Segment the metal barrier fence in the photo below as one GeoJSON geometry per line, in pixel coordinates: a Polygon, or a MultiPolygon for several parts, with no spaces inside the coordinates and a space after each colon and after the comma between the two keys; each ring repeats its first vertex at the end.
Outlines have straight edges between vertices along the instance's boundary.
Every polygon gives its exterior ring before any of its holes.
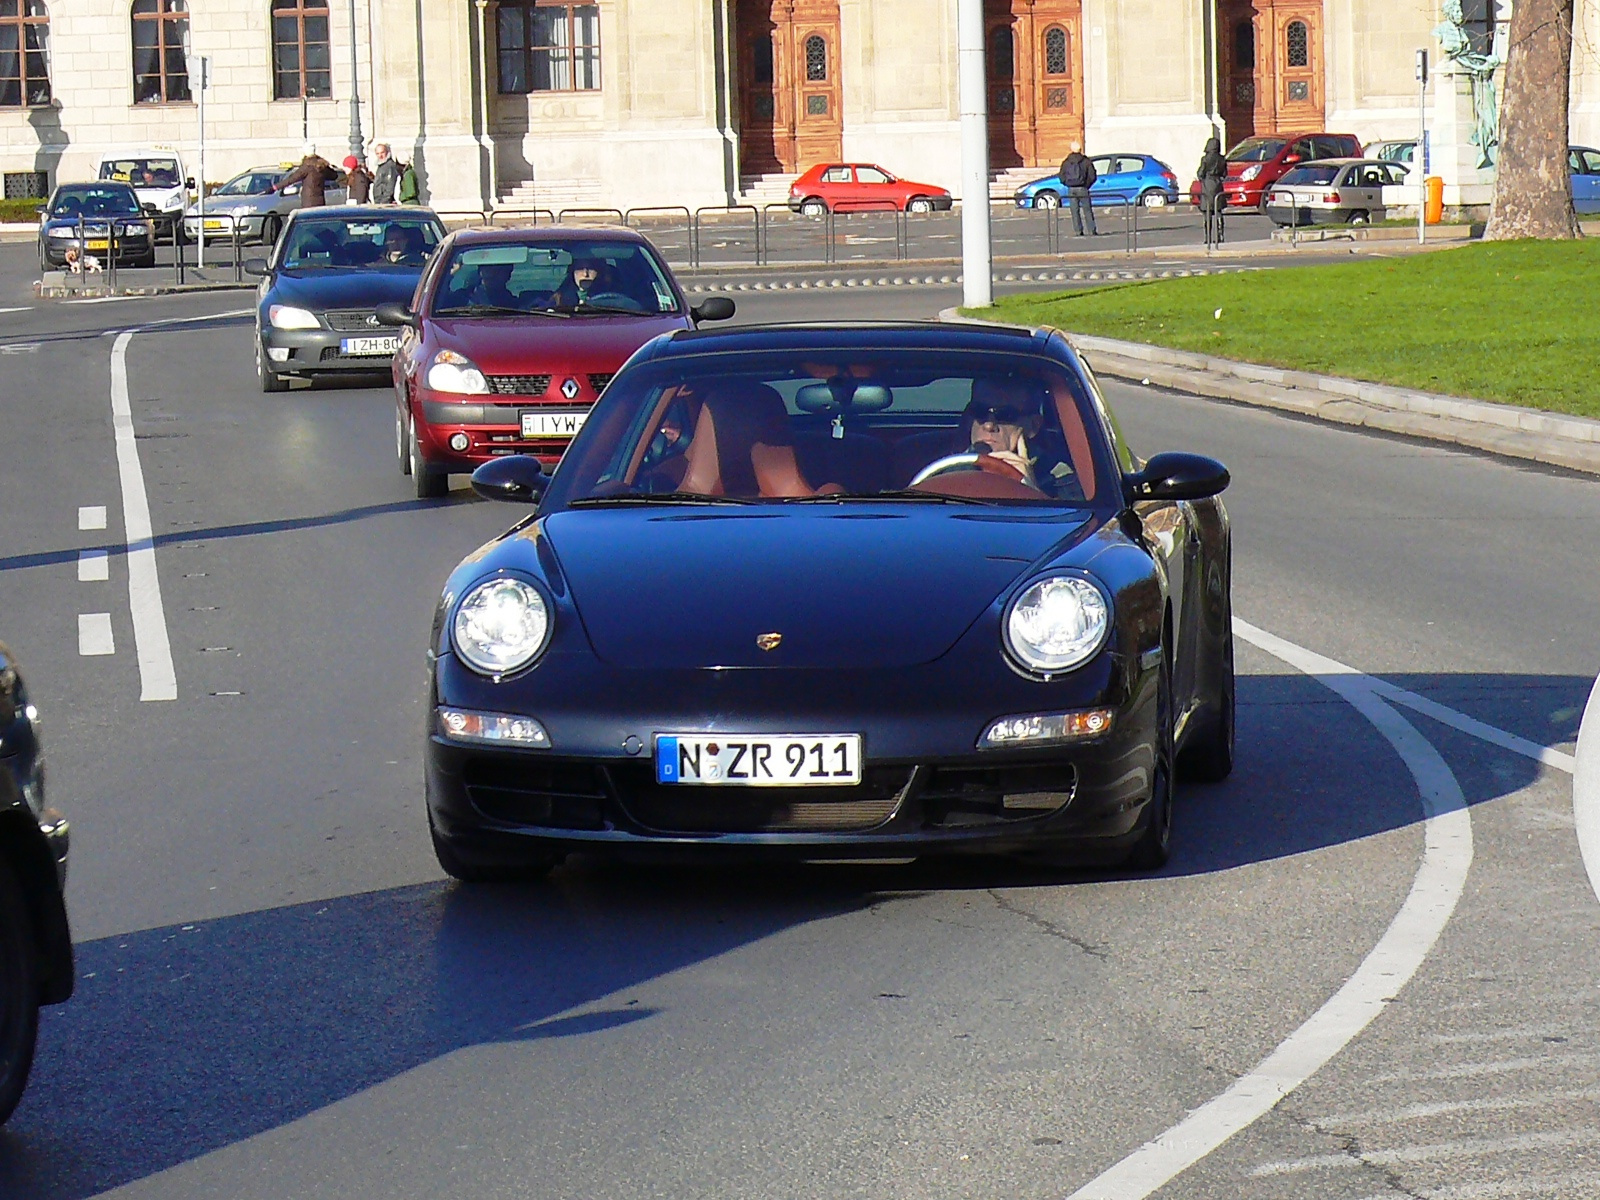
{"type": "MultiPolygon", "coordinates": [[[[634,217],[655,214],[670,214],[675,217],[681,214],[684,234],[684,252],[690,266],[696,265],[697,252],[693,236],[694,215],[690,209],[684,206],[644,206],[628,209],[624,214],[624,225],[633,228],[640,228],[634,217]]],[[[653,227],[650,241],[670,262],[673,257],[660,235],[661,229],[653,227]]],[[[654,227],[663,223],[651,222],[654,227]]],[[[668,228],[675,228],[675,221],[668,228]]]]}
{"type": "Polygon", "coordinates": [[[597,207],[593,208],[585,207],[561,209],[556,216],[556,223],[565,224],[569,217],[591,218],[604,217],[608,218],[615,216],[615,221],[607,220],[588,223],[611,224],[626,224],[626,218],[624,213],[621,209],[597,207]]]}
{"type": "MultiPolygon", "coordinates": [[[[691,223],[691,266],[698,267],[703,259],[701,235],[706,216],[731,216],[736,213],[749,213],[751,220],[751,228],[754,235],[755,265],[764,265],[763,248],[762,211],[753,205],[736,204],[723,206],[706,206],[693,211],[691,223]]],[[[726,225],[732,223],[713,221],[712,225],[726,225]]],[[[739,221],[736,226],[742,227],[743,222],[739,221]]]]}

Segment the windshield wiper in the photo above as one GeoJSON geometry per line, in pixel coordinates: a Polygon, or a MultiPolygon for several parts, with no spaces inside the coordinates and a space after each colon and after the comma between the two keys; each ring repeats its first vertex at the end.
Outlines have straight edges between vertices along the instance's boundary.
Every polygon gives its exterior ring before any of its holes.
{"type": "Polygon", "coordinates": [[[725,496],[716,496],[691,492],[674,491],[662,493],[623,493],[615,495],[586,497],[569,501],[569,507],[612,505],[641,505],[658,503],[678,505],[748,505],[758,502],[754,500],[725,496]]]}
{"type": "Polygon", "coordinates": [[[546,315],[567,318],[572,314],[561,310],[547,307],[523,308],[482,304],[472,304],[435,309],[432,315],[436,317],[453,316],[479,316],[502,315],[512,316],[535,315],[546,315]]]}
{"type": "Polygon", "coordinates": [[[633,316],[646,316],[650,314],[637,309],[618,306],[596,305],[584,302],[574,306],[568,312],[578,314],[626,315],[633,316]]]}
{"type": "Polygon", "coordinates": [[[913,489],[891,489],[877,492],[846,492],[790,498],[788,503],[868,502],[884,500],[904,500],[948,504],[975,505],[992,505],[994,501],[971,497],[964,497],[913,489]]]}

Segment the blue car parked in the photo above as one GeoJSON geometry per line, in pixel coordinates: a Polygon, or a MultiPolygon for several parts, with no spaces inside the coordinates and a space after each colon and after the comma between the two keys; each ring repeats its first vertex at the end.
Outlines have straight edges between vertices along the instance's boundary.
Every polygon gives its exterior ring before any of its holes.
{"type": "MultiPolygon", "coordinates": [[[[1140,203],[1149,208],[1178,204],[1178,179],[1167,165],[1154,157],[1138,154],[1108,154],[1091,157],[1099,178],[1091,189],[1091,201],[1097,207],[1116,205],[1124,201],[1140,203]]],[[[1019,208],[1054,208],[1065,204],[1066,190],[1057,174],[1053,174],[1024,185],[1015,194],[1015,202],[1019,208]]]]}
{"type": "Polygon", "coordinates": [[[1600,150],[1586,147],[1570,147],[1569,152],[1569,166],[1575,212],[1586,215],[1600,214],[1600,150]]]}

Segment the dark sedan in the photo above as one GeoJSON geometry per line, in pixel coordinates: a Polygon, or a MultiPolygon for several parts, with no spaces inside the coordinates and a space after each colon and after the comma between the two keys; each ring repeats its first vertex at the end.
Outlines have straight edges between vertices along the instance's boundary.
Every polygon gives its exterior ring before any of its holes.
{"type": "Polygon", "coordinates": [[[1188,453],[1135,460],[1088,371],[1061,333],[940,325],[874,325],[675,332],[643,346],[604,393],[551,480],[533,456],[501,457],[473,473],[480,495],[539,501],[535,516],[467,558],[448,579],[434,621],[426,780],[429,823],[440,865],[465,881],[541,872],[572,851],[771,853],[811,859],[976,852],[1115,860],[1153,869],[1168,857],[1175,771],[1217,780],[1232,770],[1234,700],[1228,519],[1217,495],[1229,481],[1223,465],[1188,453]]]}
{"type": "Polygon", "coordinates": [[[75,977],[72,946],[63,897],[67,868],[69,831],[66,819],[45,804],[43,763],[38,738],[38,715],[10,652],[0,644],[0,1125],[8,1119],[22,1096],[32,1064],[40,1005],[64,1002],[72,995],[75,977]]]}
{"type": "Polygon", "coordinates": [[[431,211],[403,207],[341,206],[297,210],[291,215],[269,259],[248,259],[244,269],[262,276],[257,295],[255,359],[262,392],[284,392],[291,377],[309,378],[388,371],[398,340],[394,330],[382,326],[375,315],[378,304],[410,300],[429,258],[445,236],[444,226],[431,211]]]}
{"type": "Polygon", "coordinates": [[[113,256],[112,245],[115,241],[114,260],[119,264],[149,267],[155,264],[154,230],[132,187],[124,182],[60,184],[40,212],[38,255],[41,270],[65,266],[69,249],[77,251],[81,259],[93,258],[103,262],[113,256]]]}

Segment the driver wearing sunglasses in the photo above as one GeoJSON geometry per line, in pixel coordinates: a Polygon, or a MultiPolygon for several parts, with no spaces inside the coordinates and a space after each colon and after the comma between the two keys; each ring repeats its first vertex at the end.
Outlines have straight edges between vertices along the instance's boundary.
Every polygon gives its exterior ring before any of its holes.
{"type": "Polygon", "coordinates": [[[1030,454],[1028,439],[1038,435],[1042,422],[1038,401],[1027,382],[1020,380],[982,378],[974,382],[972,399],[963,415],[962,426],[967,432],[971,452],[981,454],[1008,468],[1019,479],[1030,486],[1038,487],[1034,472],[1035,458],[1030,454]]]}

